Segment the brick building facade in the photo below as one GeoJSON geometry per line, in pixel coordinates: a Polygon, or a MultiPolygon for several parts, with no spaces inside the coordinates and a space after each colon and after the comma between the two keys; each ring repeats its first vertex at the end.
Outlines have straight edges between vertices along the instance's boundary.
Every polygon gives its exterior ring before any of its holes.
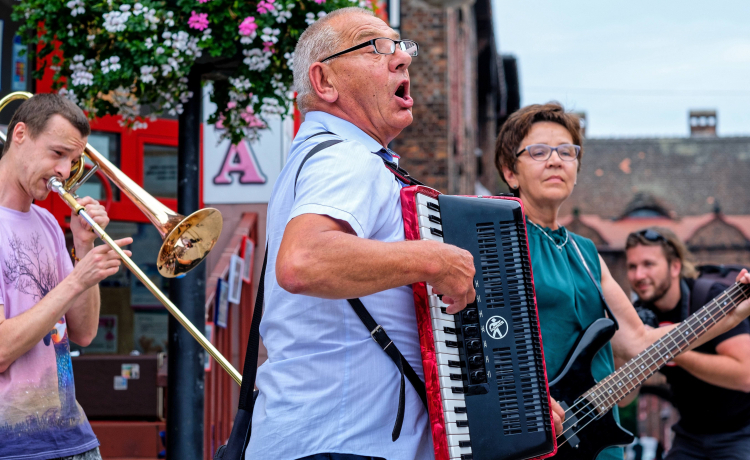
{"type": "MultiPolygon", "coordinates": [[[[574,193],[561,209],[561,222],[573,231],[592,239],[620,284],[629,292],[625,270],[624,253],[625,239],[630,232],[654,225],[670,228],[686,243],[700,264],[742,264],[750,266],[750,199],[745,182],[750,175],[750,137],[716,137],[715,112],[711,131],[691,119],[692,135],[686,138],[618,139],[585,139],[582,167],[574,193]]],[[[705,116],[704,112],[692,112],[701,116],[705,116]]]]}
{"type": "Polygon", "coordinates": [[[432,0],[431,4],[421,0],[401,0],[399,30],[402,36],[416,40],[420,45],[420,56],[415,59],[410,68],[411,94],[415,101],[414,123],[392,142],[392,148],[402,156],[402,164],[412,175],[444,193],[453,194],[476,194],[478,189],[496,190],[498,178],[493,165],[494,145],[499,120],[508,113],[508,91],[504,76],[502,61],[497,52],[490,0],[484,0],[443,8],[437,5],[438,0],[432,0]]]}

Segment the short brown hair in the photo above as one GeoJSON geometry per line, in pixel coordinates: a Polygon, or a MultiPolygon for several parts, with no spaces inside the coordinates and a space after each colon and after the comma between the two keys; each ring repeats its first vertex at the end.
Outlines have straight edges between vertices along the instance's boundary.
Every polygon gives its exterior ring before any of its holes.
{"type": "MultiPolygon", "coordinates": [[[[521,142],[526,136],[534,123],[546,121],[556,123],[565,128],[570,134],[574,144],[581,145],[580,118],[576,115],[567,111],[557,102],[553,101],[545,104],[535,104],[524,107],[512,114],[502,126],[496,142],[495,151],[495,163],[502,180],[507,183],[503,173],[503,166],[508,167],[511,171],[516,172],[517,152],[521,142]]],[[[578,169],[580,172],[583,148],[578,155],[578,169]]]]}
{"type": "Polygon", "coordinates": [[[85,137],[90,136],[91,130],[88,120],[82,110],[70,100],[58,94],[50,93],[40,93],[23,102],[12,117],[7,130],[7,139],[3,146],[2,155],[9,150],[14,129],[20,121],[26,124],[30,137],[34,138],[44,130],[49,119],[55,115],[60,115],[68,121],[85,137]]]}
{"type": "Polygon", "coordinates": [[[695,278],[698,273],[695,267],[695,262],[693,256],[682,241],[677,237],[675,233],[668,229],[663,227],[652,226],[639,231],[630,233],[627,238],[625,250],[627,250],[639,245],[648,246],[660,246],[667,260],[670,264],[675,260],[680,260],[681,264],[681,277],[686,278],[695,278]],[[650,239],[645,236],[648,229],[660,237],[650,239]]]}

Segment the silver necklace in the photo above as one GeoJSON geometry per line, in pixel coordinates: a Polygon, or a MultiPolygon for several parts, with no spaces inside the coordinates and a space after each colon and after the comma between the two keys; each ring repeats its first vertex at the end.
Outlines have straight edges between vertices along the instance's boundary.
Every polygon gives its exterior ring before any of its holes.
{"type": "Polygon", "coordinates": [[[567,243],[569,239],[569,234],[566,228],[561,226],[565,231],[565,239],[562,244],[558,245],[552,237],[540,226],[526,217],[529,222],[539,229],[553,244],[558,250],[562,251],[563,248],[567,243]]]}

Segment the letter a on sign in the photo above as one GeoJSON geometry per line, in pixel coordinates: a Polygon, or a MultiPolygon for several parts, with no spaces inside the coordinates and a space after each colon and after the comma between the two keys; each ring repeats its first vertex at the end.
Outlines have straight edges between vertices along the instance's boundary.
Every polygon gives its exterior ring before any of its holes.
{"type": "Polygon", "coordinates": [[[223,162],[221,170],[213,179],[213,183],[219,185],[232,184],[233,180],[232,173],[239,173],[239,180],[240,184],[266,184],[267,178],[261,169],[259,164],[251,147],[243,140],[237,145],[231,145],[226,154],[223,162]]]}

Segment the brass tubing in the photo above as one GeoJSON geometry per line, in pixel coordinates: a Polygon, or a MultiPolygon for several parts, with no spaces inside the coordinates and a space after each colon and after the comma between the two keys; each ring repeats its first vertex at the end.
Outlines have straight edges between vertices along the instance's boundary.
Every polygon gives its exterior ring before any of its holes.
{"type": "MultiPolygon", "coordinates": [[[[199,343],[240,386],[243,378],[239,373],[213,345],[152,282],[139,268],[87,213],[79,204],[79,208],[76,212],[87,221],[99,238],[115,251],[128,268],[187,330],[199,343]]],[[[65,189],[60,181],[53,177],[48,184],[49,189],[58,193],[65,202],[74,209],[70,202],[77,202],[65,189]]]]}

